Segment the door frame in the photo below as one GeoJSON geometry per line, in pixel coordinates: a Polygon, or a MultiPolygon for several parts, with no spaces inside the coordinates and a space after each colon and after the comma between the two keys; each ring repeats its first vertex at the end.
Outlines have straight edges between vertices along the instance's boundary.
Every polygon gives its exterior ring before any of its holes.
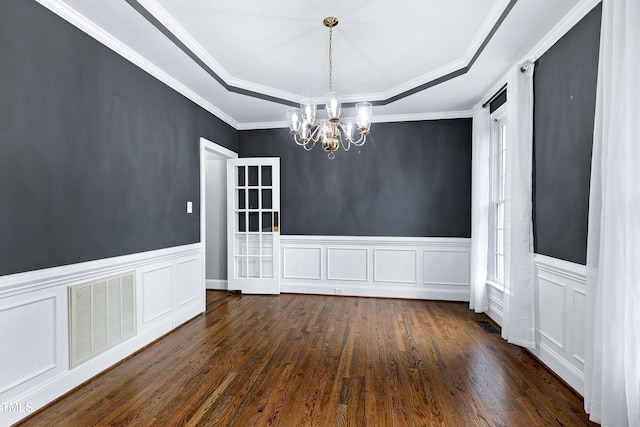
{"type": "MultiPolygon", "coordinates": [[[[200,237],[202,257],[202,265],[201,272],[203,293],[205,293],[206,287],[206,264],[207,260],[206,255],[207,250],[206,246],[206,152],[211,153],[223,157],[227,159],[238,158],[238,153],[228,149],[201,136],[200,141],[200,228],[200,237]]],[[[223,189],[223,199],[226,200],[226,184],[223,189]]],[[[203,297],[203,312],[206,307],[206,298],[203,297]]],[[[224,242],[226,248],[227,242],[225,237],[224,242]]]]}

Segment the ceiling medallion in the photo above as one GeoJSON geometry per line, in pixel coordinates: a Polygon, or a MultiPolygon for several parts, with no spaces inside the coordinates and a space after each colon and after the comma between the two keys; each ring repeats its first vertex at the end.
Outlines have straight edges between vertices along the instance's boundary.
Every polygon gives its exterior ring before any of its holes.
{"type": "Polygon", "coordinates": [[[359,147],[363,145],[370,130],[372,115],[372,103],[362,102],[356,104],[356,117],[340,120],[341,104],[341,94],[333,91],[332,64],[332,33],[333,27],[337,26],[339,21],[334,17],[328,17],[323,20],[323,25],[329,28],[329,92],[325,96],[325,108],[327,112],[327,120],[315,124],[317,104],[314,99],[305,99],[301,101],[300,108],[288,109],[287,115],[290,131],[294,137],[294,141],[308,151],[314,148],[317,142],[321,140],[322,148],[327,152],[330,159],[335,158],[335,153],[342,145],[343,151],[348,151],[352,144],[359,147]],[[359,132],[359,137],[356,141],[353,136],[356,127],[359,132]]]}

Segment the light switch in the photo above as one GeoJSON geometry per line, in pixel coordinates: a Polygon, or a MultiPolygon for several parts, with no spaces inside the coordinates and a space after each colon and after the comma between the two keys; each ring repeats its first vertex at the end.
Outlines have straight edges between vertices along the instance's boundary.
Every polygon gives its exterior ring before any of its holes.
{"type": "Polygon", "coordinates": [[[187,201],[186,208],[188,214],[194,213],[193,212],[193,205],[191,201],[187,201]]]}

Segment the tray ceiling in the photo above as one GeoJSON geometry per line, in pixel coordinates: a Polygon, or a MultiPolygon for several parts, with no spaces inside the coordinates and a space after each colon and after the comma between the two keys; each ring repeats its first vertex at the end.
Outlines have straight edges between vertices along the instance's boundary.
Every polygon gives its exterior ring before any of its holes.
{"type": "Polygon", "coordinates": [[[309,0],[113,0],[106,2],[79,0],[37,0],[239,129],[284,126],[285,110],[305,97],[321,98],[328,90],[328,29],[321,24],[325,16],[337,16],[341,22],[333,31],[333,69],[334,89],[344,94],[344,102],[370,101],[374,103],[374,116],[381,120],[413,119],[435,114],[454,116],[468,112],[512,64],[520,60],[578,4],[580,0],[400,0],[392,2],[380,0],[330,0],[321,2],[309,0]]]}

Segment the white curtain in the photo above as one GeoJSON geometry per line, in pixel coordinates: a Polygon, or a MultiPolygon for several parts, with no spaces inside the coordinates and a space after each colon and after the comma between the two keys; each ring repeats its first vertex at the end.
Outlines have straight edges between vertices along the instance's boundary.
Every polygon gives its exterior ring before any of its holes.
{"type": "Polygon", "coordinates": [[[473,109],[472,158],[472,226],[470,264],[470,308],[479,313],[488,311],[488,306],[486,282],[487,278],[488,234],[490,199],[490,118],[489,108],[484,108],[478,103],[473,109]]]}
{"type": "Polygon", "coordinates": [[[585,409],[593,420],[605,426],[640,426],[640,79],[640,0],[603,0],[603,8],[590,192],[587,255],[587,289],[585,375],[585,409]]]}
{"type": "Polygon", "coordinates": [[[505,287],[503,301],[503,313],[502,336],[511,343],[530,348],[535,348],[535,317],[533,255],[532,197],[532,148],[533,126],[533,81],[534,63],[528,62],[514,66],[509,72],[507,85],[508,91],[507,114],[508,120],[506,152],[507,150],[505,193],[505,287]]]}

